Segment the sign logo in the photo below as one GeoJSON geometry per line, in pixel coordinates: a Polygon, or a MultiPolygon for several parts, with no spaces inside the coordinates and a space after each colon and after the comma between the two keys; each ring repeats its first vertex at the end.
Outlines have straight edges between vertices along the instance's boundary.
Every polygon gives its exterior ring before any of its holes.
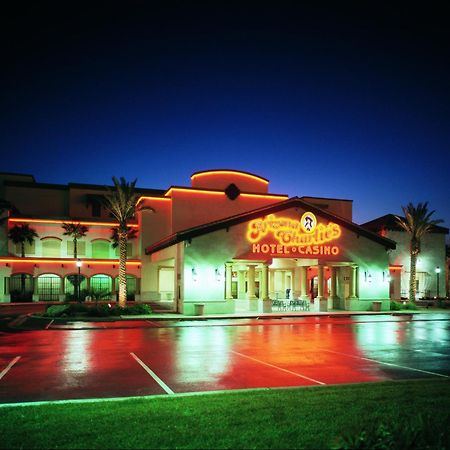
{"type": "Polygon", "coordinates": [[[314,214],[310,212],[306,212],[302,215],[300,223],[302,230],[306,233],[312,233],[316,227],[317,223],[317,220],[314,214]]]}
{"type": "Polygon", "coordinates": [[[337,239],[341,236],[341,227],[337,224],[333,222],[328,222],[328,224],[318,223],[316,216],[311,212],[305,212],[299,221],[288,217],[279,217],[272,213],[266,217],[250,221],[247,230],[247,240],[252,244],[252,253],[257,254],[269,254],[275,256],[280,256],[289,255],[293,256],[310,255],[338,255],[340,251],[339,247],[335,245],[325,245],[337,239]]]}

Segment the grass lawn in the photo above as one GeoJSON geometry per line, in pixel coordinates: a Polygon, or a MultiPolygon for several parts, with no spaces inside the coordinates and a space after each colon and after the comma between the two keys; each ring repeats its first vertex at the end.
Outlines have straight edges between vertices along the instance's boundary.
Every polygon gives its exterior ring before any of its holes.
{"type": "MultiPolygon", "coordinates": [[[[336,448],[343,445],[342,437],[364,437],[364,430],[368,437],[382,434],[392,445],[377,448],[404,448],[409,445],[413,434],[421,438],[416,448],[423,448],[420,442],[430,443],[430,448],[449,448],[450,398],[450,380],[434,379],[304,388],[272,389],[191,395],[138,398],[115,401],[102,401],[0,407],[0,449],[25,448],[227,448],[336,448]],[[439,446],[434,442],[444,430],[446,434],[446,444],[439,446]]],[[[358,446],[347,439],[346,449],[358,446]]],[[[373,448],[366,445],[358,448],[373,448]]]]}

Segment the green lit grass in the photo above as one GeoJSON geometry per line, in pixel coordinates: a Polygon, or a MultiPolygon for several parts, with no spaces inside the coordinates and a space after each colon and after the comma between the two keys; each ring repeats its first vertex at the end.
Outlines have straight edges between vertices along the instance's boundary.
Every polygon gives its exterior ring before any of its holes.
{"type": "Polygon", "coordinates": [[[450,381],[433,378],[424,380],[307,388],[241,391],[187,396],[174,396],[80,403],[52,404],[0,408],[0,448],[24,448],[225,448],[332,448],[342,435],[356,435],[376,424],[395,425],[400,419],[417,417],[418,413],[436,418],[436,423],[448,423],[450,407],[450,381]]]}

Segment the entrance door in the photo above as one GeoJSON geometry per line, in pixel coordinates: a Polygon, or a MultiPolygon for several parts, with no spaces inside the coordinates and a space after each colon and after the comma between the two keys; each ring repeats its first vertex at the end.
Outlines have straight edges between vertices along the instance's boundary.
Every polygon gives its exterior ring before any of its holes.
{"type": "Polygon", "coordinates": [[[318,277],[316,276],[310,280],[310,296],[311,300],[314,300],[318,295],[318,277]]]}

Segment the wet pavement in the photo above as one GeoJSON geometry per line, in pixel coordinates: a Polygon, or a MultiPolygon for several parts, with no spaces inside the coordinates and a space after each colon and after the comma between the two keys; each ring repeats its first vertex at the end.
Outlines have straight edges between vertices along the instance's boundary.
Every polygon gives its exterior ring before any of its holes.
{"type": "Polygon", "coordinates": [[[72,323],[61,324],[46,320],[39,323],[38,329],[21,331],[3,328],[0,332],[0,403],[171,394],[238,389],[307,386],[420,378],[450,378],[450,314],[423,314],[341,315],[233,318],[192,318],[188,320],[134,320],[118,322],[72,323]]]}

